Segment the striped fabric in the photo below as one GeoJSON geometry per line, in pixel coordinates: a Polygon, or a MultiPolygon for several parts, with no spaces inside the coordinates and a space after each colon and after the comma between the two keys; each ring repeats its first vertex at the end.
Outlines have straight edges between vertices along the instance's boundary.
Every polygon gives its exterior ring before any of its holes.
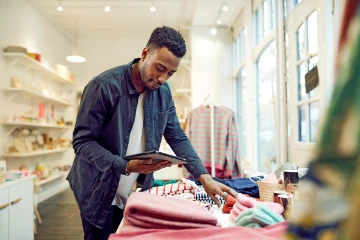
{"type": "MultiPolygon", "coordinates": [[[[195,198],[197,201],[210,203],[210,204],[214,205],[216,204],[205,191],[204,188],[199,188],[199,191],[195,193],[195,198]]],[[[217,196],[216,194],[216,198],[219,200],[220,204],[225,204],[226,202],[221,196],[217,196]]]]}
{"type": "Polygon", "coordinates": [[[164,196],[172,195],[176,195],[184,193],[191,193],[193,194],[199,191],[199,187],[192,181],[183,178],[178,183],[163,185],[165,186],[160,186],[151,188],[145,191],[146,192],[157,195],[164,196]]]}
{"type": "MultiPolygon", "coordinates": [[[[215,159],[215,167],[216,177],[221,178],[228,178],[241,177],[240,159],[238,134],[236,125],[235,114],[231,109],[222,106],[220,107],[215,107],[214,111],[215,159]]],[[[200,106],[189,113],[186,129],[186,133],[208,172],[211,172],[211,130],[210,107],[206,106],[200,106]]],[[[189,174],[184,168],[184,176],[189,178],[189,174]]]]}

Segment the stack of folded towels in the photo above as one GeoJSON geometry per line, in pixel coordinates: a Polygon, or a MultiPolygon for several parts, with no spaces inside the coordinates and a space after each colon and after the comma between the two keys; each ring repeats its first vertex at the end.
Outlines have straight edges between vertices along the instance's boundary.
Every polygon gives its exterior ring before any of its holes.
{"type": "MultiPolygon", "coordinates": [[[[238,217],[241,214],[245,211],[249,209],[253,209],[260,205],[265,206],[271,210],[270,214],[271,213],[274,213],[280,216],[284,209],[283,208],[280,204],[271,202],[259,202],[257,201],[253,198],[248,197],[242,194],[238,194],[235,204],[234,203],[233,208],[230,213],[230,220],[234,222],[238,217]]],[[[258,210],[267,212],[267,210],[264,210],[261,206],[258,210]]]]}
{"type": "Polygon", "coordinates": [[[216,217],[211,214],[210,212],[199,205],[193,203],[193,202],[183,198],[167,197],[160,196],[143,192],[135,192],[130,195],[125,208],[124,213],[123,226],[121,231],[133,231],[147,228],[156,229],[185,229],[204,228],[219,227],[220,225],[216,217]]]}

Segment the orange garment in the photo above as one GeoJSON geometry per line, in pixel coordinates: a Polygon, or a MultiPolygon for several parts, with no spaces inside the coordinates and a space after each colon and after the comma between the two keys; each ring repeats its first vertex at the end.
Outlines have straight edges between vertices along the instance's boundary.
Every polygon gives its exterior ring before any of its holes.
{"type": "Polygon", "coordinates": [[[222,211],[224,213],[230,213],[231,209],[232,211],[233,206],[236,202],[236,199],[230,195],[227,195],[226,200],[225,198],[226,204],[223,206],[222,211]]]}

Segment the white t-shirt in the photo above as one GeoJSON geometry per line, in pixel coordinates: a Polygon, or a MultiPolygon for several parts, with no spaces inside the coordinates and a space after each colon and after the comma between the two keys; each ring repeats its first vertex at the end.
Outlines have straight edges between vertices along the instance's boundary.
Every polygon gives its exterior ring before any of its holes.
{"type": "MultiPolygon", "coordinates": [[[[146,94],[146,90],[145,92],[139,95],[138,101],[134,123],[130,133],[128,148],[126,154],[129,155],[144,152],[145,150],[145,138],[143,126],[144,120],[144,102],[146,94]]],[[[111,205],[116,205],[120,208],[123,209],[135,183],[140,173],[132,173],[128,176],[122,174],[121,176],[115,197],[111,205]]]]}

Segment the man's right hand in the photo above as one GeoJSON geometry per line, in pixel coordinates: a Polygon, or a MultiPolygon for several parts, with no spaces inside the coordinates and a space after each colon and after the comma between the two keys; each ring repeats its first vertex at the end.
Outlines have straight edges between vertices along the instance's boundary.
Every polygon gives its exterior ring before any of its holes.
{"type": "Polygon", "coordinates": [[[168,161],[164,160],[157,163],[152,163],[152,159],[150,158],[146,159],[134,159],[129,161],[127,165],[127,173],[129,173],[129,174],[133,172],[145,174],[151,173],[166,167],[171,167],[171,163],[168,161]]]}

